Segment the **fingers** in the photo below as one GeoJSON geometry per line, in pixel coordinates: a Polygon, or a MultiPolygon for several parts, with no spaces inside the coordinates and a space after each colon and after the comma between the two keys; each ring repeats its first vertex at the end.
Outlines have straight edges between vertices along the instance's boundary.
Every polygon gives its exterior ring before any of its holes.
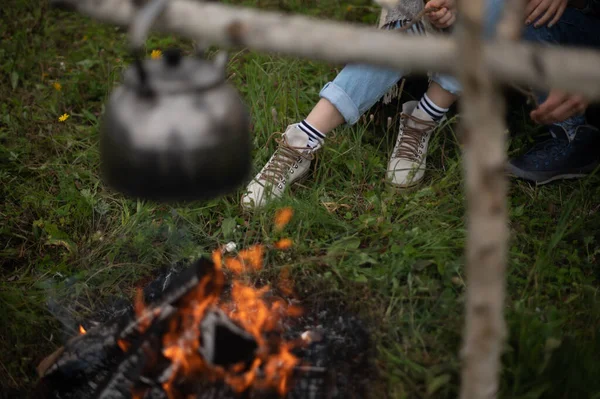
{"type": "Polygon", "coordinates": [[[567,95],[561,92],[554,91],[549,94],[547,100],[540,104],[536,110],[532,111],[531,118],[536,122],[541,124],[545,124],[550,114],[559,106],[566,101],[567,95]]]}
{"type": "MultiPolygon", "coordinates": [[[[428,14],[428,18],[432,24],[438,28],[446,28],[452,25],[456,20],[456,14],[445,7],[437,11],[428,14]]],[[[427,3],[430,4],[431,2],[427,3]]]]}
{"type": "Polygon", "coordinates": [[[575,99],[570,99],[565,102],[561,104],[549,113],[544,115],[540,118],[540,123],[545,125],[561,122],[576,114],[578,109],[577,102],[575,99]]]}
{"type": "Polygon", "coordinates": [[[569,95],[559,92],[552,92],[549,96],[547,100],[531,113],[531,117],[536,123],[545,124],[551,124],[561,122],[573,116],[583,114],[590,103],[583,97],[579,95],[569,95]]]}
{"type": "Polygon", "coordinates": [[[562,1],[553,19],[549,22],[548,27],[550,27],[550,28],[556,24],[560,19],[564,13],[567,7],[568,3],[567,1],[562,1]]]}
{"type": "Polygon", "coordinates": [[[541,0],[541,1],[535,9],[529,14],[527,18],[526,23],[529,24],[535,21],[541,16],[543,12],[547,10],[550,5],[551,0],[541,0]]]}
{"type": "Polygon", "coordinates": [[[446,28],[450,26],[454,23],[455,19],[455,17],[454,13],[450,12],[448,12],[445,16],[441,18],[436,22],[436,26],[439,28],[446,28]]]}
{"type": "Polygon", "coordinates": [[[431,8],[440,8],[444,6],[445,0],[431,0],[425,4],[425,7],[426,9],[431,8]]]}
{"type": "Polygon", "coordinates": [[[551,27],[558,22],[560,18],[563,14],[568,4],[568,0],[531,0],[526,7],[526,24],[530,24],[534,22],[536,28],[547,24],[551,27]]]}
{"type": "Polygon", "coordinates": [[[559,2],[554,1],[548,8],[541,18],[540,18],[535,22],[534,27],[538,27],[543,26],[553,18],[556,14],[556,12],[560,4],[559,2]]]}
{"type": "Polygon", "coordinates": [[[563,104],[556,108],[549,117],[547,123],[554,123],[561,122],[576,115],[584,113],[586,108],[585,101],[582,97],[578,96],[573,96],[563,104]]]}
{"type": "MultiPolygon", "coordinates": [[[[543,0],[530,0],[527,5],[525,9],[525,14],[528,18],[529,17],[532,12],[538,7],[543,0]]],[[[530,23],[530,19],[529,18],[527,19],[528,23],[530,23]]]]}
{"type": "Polygon", "coordinates": [[[448,9],[446,8],[441,8],[440,10],[433,12],[429,13],[428,16],[431,22],[436,22],[448,14],[448,9]]]}

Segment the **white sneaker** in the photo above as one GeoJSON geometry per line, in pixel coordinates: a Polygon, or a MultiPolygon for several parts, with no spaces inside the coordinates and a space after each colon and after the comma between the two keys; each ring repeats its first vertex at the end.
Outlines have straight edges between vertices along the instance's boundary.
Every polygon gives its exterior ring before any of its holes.
{"type": "Polygon", "coordinates": [[[426,157],[429,140],[434,130],[438,124],[424,111],[416,108],[418,101],[411,101],[403,104],[400,127],[396,143],[391,157],[389,161],[386,177],[393,185],[401,187],[408,187],[416,184],[424,177],[426,166],[426,157]]]}
{"type": "Polygon", "coordinates": [[[242,206],[247,209],[256,208],[263,206],[270,200],[274,198],[280,198],[289,185],[307,175],[311,162],[314,158],[314,154],[321,146],[312,149],[307,146],[308,142],[308,135],[298,128],[298,124],[289,125],[286,131],[278,141],[279,146],[268,162],[249,184],[247,187],[247,191],[242,198],[242,206]]]}

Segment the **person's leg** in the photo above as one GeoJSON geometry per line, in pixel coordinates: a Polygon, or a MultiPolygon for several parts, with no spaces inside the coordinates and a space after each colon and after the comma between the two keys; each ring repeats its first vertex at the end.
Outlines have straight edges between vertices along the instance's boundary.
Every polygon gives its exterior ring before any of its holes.
{"type": "Polygon", "coordinates": [[[333,81],[326,84],[320,92],[320,100],[304,120],[298,124],[298,128],[309,137],[309,146],[316,150],[321,145],[328,133],[344,123],[352,125],[358,121],[361,115],[374,105],[383,95],[401,79],[403,73],[398,71],[374,67],[366,65],[348,65],[339,73],[333,81]]]}
{"type": "Polygon", "coordinates": [[[450,108],[458,98],[457,94],[455,92],[444,89],[439,83],[434,80],[431,85],[430,85],[426,94],[431,101],[439,107],[446,109],[450,108]]]}
{"type": "Polygon", "coordinates": [[[416,108],[415,112],[419,110],[423,111],[421,115],[427,120],[430,118],[436,122],[441,121],[450,108],[458,98],[461,88],[459,82],[453,77],[444,75],[434,74],[427,91],[420,100],[416,108]]]}
{"type": "MultiPolygon", "coordinates": [[[[540,184],[544,184],[557,179],[582,177],[591,172],[598,166],[600,155],[600,132],[587,124],[584,114],[574,116],[562,122],[550,126],[551,139],[537,144],[524,154],[509,161],[509,171],[516,176],[540,184]]],[[[531,24],[525,28],[523,35],[525,41],[549,45],[564,45],[576,47],[589,47],[600,48],[600,19],[585,14],[578,10],[571,8],[567,9],[557,24],[551,27],[545,26],[536,28],[531,24]]],[[[541,93],[537,95],[539,105],[546,100],[547,93],[541,93]]]]}
{"type": "MultiPolygon", "coordinates": [[[[461,91],[461,85],[453,76],[436,73],[432,77],[432,81],[427,91],[418,102],[409,102],[403,105],[403,114],[397,141],[389,161],[386,175],[391,184],[401,187],[407,187],[417,184],[424,176],[426,168],[426,158],[429,140],[437,126],[444,120],[446,114],[450,107],[457,99],[461,91]]],[[[502,16],[504,0],[487,0],[485,24],[483,34],[486,39],[492,39],[495,35],[496,27],[502,16]]]]}
{"type": "MultiPolygon", "coordinates": [[[[333,81],[326,84],[320,92],[321,99],[303,121],[289,126],[281,139],[279,147],[262,170],[250,183],[242,200],[243,206],[248,207],[262,206],[273,197],[280,197],[287,186],[301,178],[309,172],[309,167],[314,154],[322,145],[328,133],[343,123],[353,125],[359,120],[360,116],[370,108],[392,87],[400,80],[404,73],[396,70],[357,64],[346,66],[333,81]]],[[[416,24],[404,34],[420,34],[425,31],[421,24],[416,24]]],[[[403,22],[399,22],[390,29],[401,27],[403,22]]]]}
{"type": "Polygon", "coordinates": [[[322,97],[304,120],[320,131],[326,134],[333,130],[344,123],[345,123],[345,119],[336,106],[328,100],[322,97]]]}
{"type": "Polygon", "coordinates": [[[426,158],[429,140],[437,126],[445,119],[445,115],[452,104],[456,101],[460,88],[459,84],[453,77],[435,75],[427,91],[419,101],[412,101],[404,104],[398,137],[389,162],[386,176],[390,183],[399,187],[409,187],[416,184],[424,177],[426,168],[426,158]]]}
{"type": "MultiPolygon", "coordinates": [[[[323,137],[339,126],[345,123],[349,125],[355,124],[364,113],[369,109],[407,73],[401,71],[360,64],[351,64],[343,68],[333,81],[327,83],[320,92],[321,99],[311,111],[304,121],[300,122],[299,127],[307,132],[316,131],[323,137]]],[[[425,30],[421,22],[404,33],[410,35],[421,35],[425,30]]],[[[383,28],[393,30],[402,27],[405,21],[398,21],[392,26],[383,28]]]]}

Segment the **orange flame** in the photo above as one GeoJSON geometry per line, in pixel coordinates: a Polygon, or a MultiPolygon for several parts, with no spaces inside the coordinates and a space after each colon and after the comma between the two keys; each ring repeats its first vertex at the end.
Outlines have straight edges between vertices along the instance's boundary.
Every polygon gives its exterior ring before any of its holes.
{"type": "Polygon", "coordinates": [[[290,221],[293,216],[293,209],[289,207],[285,207],[276,211],[275,220],[275,229],[278,231],[282,230],[290,221]]]}
{"type": "MultiPolygon", "coordinates": [[[[168,332],[163,337],[163,355],[167,358],[171,360],[172,366],[171,378],[162,385],[171,398],[172,393],[171,386],[174,379],[180,374],[187,375],[193,372],[201,371],[206,367],[198,352],[200,344],[200,325],[208,307],[216,303],[217,299],[215,294],[208,295],[206,288],[209,283],[214,282],[218,283],[222,280],[219,276],[220,272],[216,272],[216,276],[205,276],[201,281],[186,297],[185,305],[180,310],[179,314],[171,320],[171,324],[168,332]],[[213,277],[215,281],[211,281],[211,277],[213,277]]],[[[218,290],[220,293],[220,285],[218,290]]]]}
{"type": "Polygon", "coordinates": [[[283,396],[288,392],[291,372],[298,363],[300,361],[288,350],[291,349],[284,345],[281,349],[280,353],[276,356],[271,357],[267,362],[264,368],[267,379],[267,385],[276,388],[278,393],[283,396]]]}
{"type": "Polygon", "coordinates": [[[121,339],[119,339],[118,338],[117,343],[119,347],[123,352],[127,352],[129,348],[129,343],[121,339]]]}
{"type": "Polygon", "coordinates": [[[264,253],[264,246],[260,245],[254,245],[247,249],[240,251],[239,254],[240,259],[252,269],[255,271],[257,271],[261,269],[263,265],[264,253]]]}
{"type": "Polygon", "coordinates": [[[136,291],[135,308],[136,315],[139,317],[144,313],[145,307],[143,293],[142,289],[138,288],[136,291]]]}
{"type": "Polygon", "coordinates": [[[287,238],[284,238],[278,241],[273,244],[274,248],[281,250],[285,250],[291,248],[293,244],[293,242],[291,239],[287,238]]]}
{"type": "Polygon", "coordinates": [[[257,356],[249,371],[239,377],[227,376],[225,381],[237,391],[242,391],[253,385],[263,388],[267,387],[272,388],[283,395],[289,390],[290,377],[299,360],[290,351],[291,347],[284,343],[279,348],[277,353],[269,353],[269,344],[264,337],[265,333],[276,330],[281,319],[290,313],[297,314],[297,308],[291,309],[282,301],[276,301],[269,305],[263,298],[269,290],[269,286],[258,289],[234,281],[232,288],[231,302],[222,307],[228,314],[231,319],[239,324],[247,331],[252,334],[259,346],[257,356]],[[257,380],[258,369],[262,366],[264,373],[261,380],[257,380]]]}
{"type": "MultiPolygon", "coordinates": [[[[261,269],[263,265],[264,253],[264,245],[255,245],[240,251],[237,257],[226,257],[224,261],[226,268],[235,274],[240,274],[248,270],[257,271],[261,269]]],[[[217,260],[221,261],[222,255],[218,254],[217,260]]],[[[215,259],[215,255],[213,253],[213,260],[215,259]]]]}
{"type": "Polygon", "coordinates": [[[79,325],[79,333],[82,335],[87,333],[87,332],[83,326],[81,325],[79,325]]]}
{"type": "MultiPolygon", "coordinates": [[[[219,379],[224,381],[238,393],[252,387],[273,389],[283,396],[291,387],[291,376],[299,360],[290,352],[298,342],[274,341],[265,337],[281,328],[283,317],[298,317],[302,311],[299,307],[290,305],[283,299],[266,301],[265,297],[271,287],[254,288],[234,279],[231,288],[231,300],[224,302],[219,301],[224,283],[223,265],[235,275],[260,270],[263,266],[265,250],[264,245],[255,245],[238,252],[237,256],[226,256],[223,250],[219,249],[212,252],[212,258],[215,268],[213,273],[204,277],[197,286],[179,301],[178,311],[170,320],[168,331],[162,337],[162,355],[171,362],[169,379],[163,383],[163,388],[170,398],[178,397],[174,391],[174,381],[183,377],[194,378],[200,374],[211,380],[219,379]],[[213,307],[218,307],[227,314],[230,319],[254,337],[258,347],[252,365],[238,364],[227,370],[207,363],[200,353],[201,339],[201,324],[207,312],[213,307]]],[[[138,290],[135,308],[136,316],[145,323],[140,323],[142,329],[147,329],[153,318],[160,310],[150,310],[144,305],[142,292],[138,290]]],[[[275,219],[276,228],[281,229],[288,223],[293,214],[292,208],[283,208],[277,212],[275,219]]],[[[292,285],[287,268],[281,275],[282,292],[287,295],[293,293],[292,285]]],[[[292,239],[283,239],[274,244],[276,249],[285,249],[292,246],[292,239]]],[[[118,341],[119,348],[126,351],[130,345],[126,342],[118,341]]]]}
{"type": "Polygon", "coordinates": [[[215,268],[218,272],[219,271],[222,269],[222,252],[219,250],[214,250],[212,254],[212,260],[215,266],[215,268]]]}
{"type": "Polygon", "coordinates": [[[225,264],[228,270],[229,270],[236,274],[241,274],[244,270],[244,266],[241,260],[240,260],[236,258],[226,258],[225,260],[225,264]]]}

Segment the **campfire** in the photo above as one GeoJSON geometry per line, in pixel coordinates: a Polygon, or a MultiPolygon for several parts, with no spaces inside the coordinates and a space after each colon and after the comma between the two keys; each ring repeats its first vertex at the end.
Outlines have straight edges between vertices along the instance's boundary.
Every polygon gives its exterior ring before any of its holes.
{"type": "MultiPolygon", "coordinates": [[[[36,392],[38,397],[51,398],[260,398],[275,398],[280,397],[313,399],[338,397],[343,390],[336,387],[336,370],[331,368],[331,350],[336,351],[340,360],[347,365],[363,363],[367,357],[366,349],[356,354],[345,340],[350,331],[340,332],[340,328],[351,330],[356,345],[368,348],[367,335],[354,321],[341,318],[331,322],[334,331],[326,331],[321,323],[327,318],[327,311],[305,316],[294,298],[291,282],[284,271],[275,287],[266,286],[257,288],[245,283],[243,277],[248,273],[262,269],[265,246],[255,245],[232,255],[226,247],[214,251],[211,258],[202,258],[189,267],[166,279],[162,284],[168,285],[153,304],[145,304],[143,291],[139,290],[132,312],[104,323],[90,326],[79,325],[79,335],[74,337],[62,348],[44,360],[38,369],[41,379],[36,392]],[[350,350],[350,359],[344,359],[344,351],[334,347],[340,343],[350,350]]],[[[291,216],[291,210],[285,208],[276,214],[276,229],[281,230],[291,216]]],[[[290,248],[291,240],[283,239],[270,246],[277,250],[290,248]]]]}

